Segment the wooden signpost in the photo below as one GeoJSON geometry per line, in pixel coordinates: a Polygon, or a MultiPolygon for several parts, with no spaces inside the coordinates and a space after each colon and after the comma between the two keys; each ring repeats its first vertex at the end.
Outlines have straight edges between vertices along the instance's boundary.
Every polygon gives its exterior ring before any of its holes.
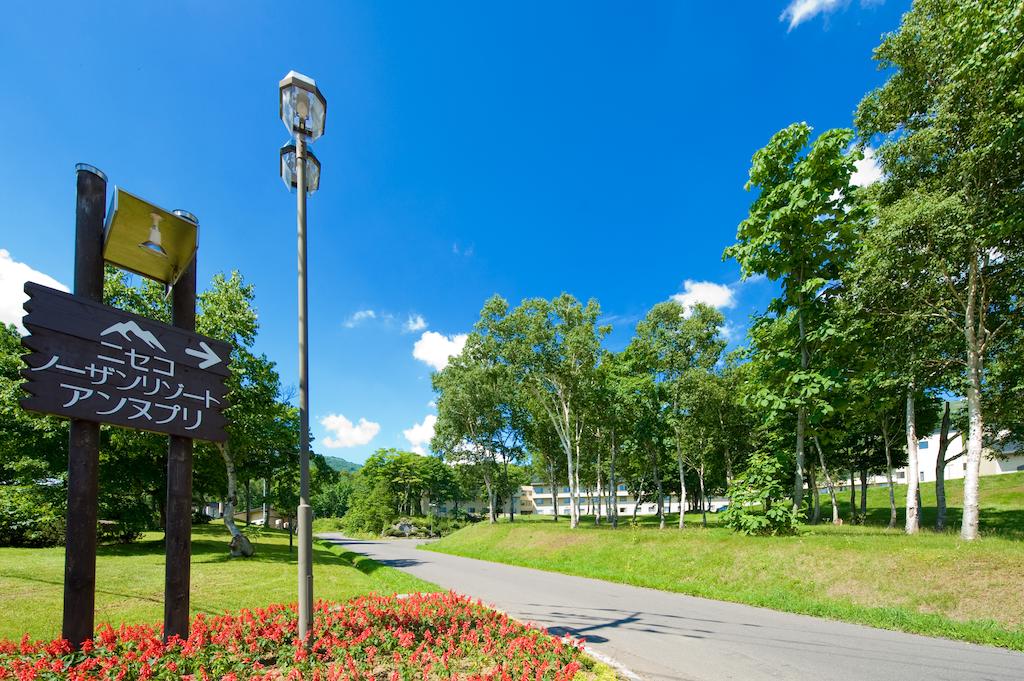
{"type": "Polygon", "coordinates": [[[197,221],[181,210],[171,214],[115,187],[114,208],[105,226],[106,175],[90,165],[78,164],[77,175],[74,295],[27,282],[24,324],[30,333],[21,342],[31,353],[25,356],[23,409],[70,418],[67,518],[62,636],[77,650],[94,632],[100,423],[168,434],[164,639],[188,636],[191,539],[193,440],[226,441],[224,409],[231,345],[195,333],[197,221]],[[102,305],[104,254],[110,263],[171,285],[173,326],[102,305]],[[167,252],[159,227],[162,221],[170,222],[167,252]],[[134,234],[151,237],[140,243],[134,234]]]}
{"type": "Polygon", "coordinates": [[[231,348],[228,344],[30,282],[24,286],[29,297],[23,322],[30,333],[21,342],[33,352],[24,358],[28,367],[22,370],[28,396],[21,399],[21,407],[38,412],[209,441],[226,441],[225,422],[227,363],[231,348]]]}

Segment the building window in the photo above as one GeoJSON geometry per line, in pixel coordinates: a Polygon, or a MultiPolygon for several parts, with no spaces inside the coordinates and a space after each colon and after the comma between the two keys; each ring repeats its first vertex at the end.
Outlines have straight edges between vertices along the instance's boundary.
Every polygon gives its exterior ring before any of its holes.
{"type": "Polygon", "coordinates": [[[562,488],[562,492],[567,493],[571,492],[570,491],[570,488],[567,486],[562,488]]]}
{"type": "Polygon", "coordinates": [[[919,478],[921,482],[923,482],[925,478],[925,473],[924,471],[920,471],[919,474],[919,478]]]}
{"type": "Polygon", "coordinates": [[[474,513],[476,512],[476,508],[474,507],[469,507],[468,510],[469,513],[474,513]]]}
{"type": "Polygon", "coordinates": [[[619,513],[626,513],[626,508],[624,507],[619,507],[619,513]]]}
{"type": "Polygon", "coordinates": [[[929,447],[929,442],[927,440],[923,440],[918,443],[919,449],[928,449],[929,447]]]}
{"type": "Polygon", "coordinates": [[[538,494],[543,494],[544,492],[544,487],[540,486],[539,486],[535,488],[535,493],[538,494]]]}
{"type": "Polygon", "coordinates": [[[1020,464],[1022,465],[1018,465],[1016,468],[1017,471],[1024,471],[1024,464],[1020,464]]]}
{"type": "Polygon", "coordinates": [[[619,490],[617,491],[623,491],[623,492],[627,491],[627,485],[625,484],[620,484],[617,489],[619,490]]]}
{"type": "Polygon", "coordinates": [[[903,471],[898,471],[896,474],[897,479],[901,480],[905,479],[905,472],[903,471]]]}

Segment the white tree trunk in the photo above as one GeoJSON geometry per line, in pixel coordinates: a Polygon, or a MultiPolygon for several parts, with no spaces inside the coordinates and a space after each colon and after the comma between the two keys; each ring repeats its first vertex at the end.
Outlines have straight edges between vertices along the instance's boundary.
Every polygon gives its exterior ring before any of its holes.
{"type": "Polygon", "coordinates": [[[677,457],[680,486],[680,509],[678,527],[681,531],[685,525],[684,516],[684,500],[686,495],[685,476],[685,469],[682,451],[678,441],[678,432],[677,435],[677,457]]]}
{"type": "Polygon", "coordinates": [[[981,358],[979,352],[969,352],[967,400],[969,424],[966,454],[966,469],[964,478],[961,538],[969,541],[977,538],[979,526],[979,482],[982,447],[983,424],[981,398],[981,358]]]}
{"type": "Polygon", "coordinates": [[[574,502],[573,527],[580,527],[580,516],[583,515],[583,506],[580,502],[580,465],[582,458],[580,455],[580,441],[582,438],[582,425],[578,422],[572,430],[572,440],[575,447],[575,460],[572,472],[573,491],[570,491],[574,502]]]}
{"type": "Polygon", "coordinates": [[[981,398],[981,389],[983,381],[983,355],[987,334],[985,322],[987,310],[984,283],[979,281],[981,275],[977,258],[972,258],[969,269],[967,300],[964,319],[964,326],[967,360],[967,399],[969,426],[966,447],[966,469],[964,478],[961,538],[969,541],[977,538],[979,525],[979,480],[982,451],[983,421],[981,398]]]}
{"type": "Polygon", "coordinates": [[[616,453],[616,449],[615,434],[613,429],[611,437],[611,442],[609,480],[610,497],[612,506],[609,516],[613,528],[617,528],[618,520],[618,499],[617,494],[618,490],[618,486],[615,473],[616,453]]]}
{"type": "Polygon", "coordinates": [[[238,530],[234,518],[237,499],[237,480],[235,467],[230,452],[228,443],[218,444],[218,448],[225,463],[228,483],[227,497],[224,510],[224,523],[231,535],[231,555],[235,557],[241,556],[246,557],[252,556],[254,552],[253,548],[247,537],[238,530]]]}
{"type": "Polygon", "coordinates": [[[833,481],[832,480],[825,462],[825,458],[818,439],[815,435],[814,441],[819,457],[820,466],[822,471],[830,498],[832,509],[832,523],[837,526],[840,521],[839,507],[833,481]]]}
{"type": "MultiPolygon", "coordinates": [[[[936,518],[935,529],[940,532],[946,528],[947,508],[944,483],[945,468],[951,462],[964,455],[964,451],[948,459],[946,457],[951,440],[949,436],[950,428],[950,402],[945,402],[940,431],[940,438],[938,454],[936,458],[935,471],[936,481],[935,485],[936,501],[936,518]]],[[[958,433],[953,439],[962,437],[962,433],[958,433]]]]}
{"type": "Polygon", "coordinates": [[[882,434],[886,460],[886,469],[890,510],[890,518],[888,528],[893,530],[896,526],[897,520],[897,511],[895,502],[895,498],[891,446],[887,424],[884,416],[881,421],[882,434]]]}
{"type": "Polygon", "coordinates": [[[495,496],[493,489],[493,482],[491,474],[488,472],[486,464],[485,465],[483,473],[483,478],[488,499],[488,523],[493,525],[496,521],[495,496]]]}
{"type": "MultiPolygon", "coordinates": [[[[707,505],[706,500],[704,478],[705,470],[703,462],[698,469],[698,473],[702,511],[702,524],[705,529],[707,526],[707,505]]],[[[679,514],[682,518],[682,513],[679,514]]]]}
{"type": "Polygon", "coordinates": [[[906,399],[906,434],[908,458],[908,484],[906,504],[906,514],[905,533],[914,535],[919,529],[919,511],[918,498],[919,478],[918,439],[916,431],[916,422],[914,392],[914,385],[912,384],[908,387],[906,399]]]}

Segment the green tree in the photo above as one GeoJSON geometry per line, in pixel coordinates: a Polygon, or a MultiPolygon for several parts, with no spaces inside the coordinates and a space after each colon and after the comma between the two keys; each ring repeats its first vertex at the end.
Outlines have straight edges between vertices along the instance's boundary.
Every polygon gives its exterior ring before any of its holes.
{"type": "Polygon", "coordinates": [[[905,291],[927,290],[923,307],[909,312],[929,315],[949,333],[962,337],[962,361],[969,425],[968,429],[962,537],[970,541],[978,536],[978,481],[985,426],[983,395],[987,365],[996,362],[1014,328],[1020,327],[1024,233],[1021,222],[1024,215],[1024,160],[1019,152],[1024,126],[1024,112],[1020,105],[1020,84],[1024,79],[1021,36],[1024,26],[1020,4],[1012,0],[964,3],[918,0],[904,18],[899,30],[888,35],[874,53],[880,67],[893,71],[886,84],[865,96],[857,111],[857,125],[865,139],[881,137],[878,153],[887,176],[878,196],[882,212],[873,250],[885,254],[904,275],[905,291]]]}
{"type": "MultiPolygon", "coordinates": [[[[710,440],[705,443],[701,423],[711,414],[703,413],[712,406],[701,402],[706,395],[701,391],[726,345],[718,333],[725,319],[719,311],[701,303],[688,310],[674,300],[656,304],[637,326],[636,335],[625,352],[634,360],[634,369],[648,374],[657,401],[656,414],[665,421],[671,431],[676,453],[681,504],[686,496],[685,475],[688,461],[698,473],[702,489],[707,463],[705,457],[710,440]]],[[[684,514],[679,514],[679,529],[684,528],[684,514]]],[[[664,515],[660,512],[660,521],[664,525],[664,515]]],[[[662,495],[659,488],[659,510],[662,495]]]]}
{"type": "Polygon", "coordinates": [[[811,143],[811,126],[798,122],[778,132],[753,158],[747,189],[759,191],[747,218],[738,226],[737,243],[725,250],[724,256],[738,260],[744,276],[763,275],[781,283],[781,293],[769,305],[769,315],[758,320],[753,329],[754,349],[770,358],[775,380],[765,384],[757,401],[764,407],[796,411],[796,437],[793,485],[793,508],[801,506],[804,482],[806,438],[809,412],[828,408],[823,396],[832,388],[833,381],[821,368],[814,353],[837,332],[824,317],[831,291],[850,257],[854,238],[864,220],[864,210],[850,181],[855,162],[863,157],[856,149],[847,151],[853,137],[852,130],[828,130],[811,143]]]}
{"type": "Polygon", "coordinates": [[[600,354],[601,340],[609,330],[596,324],[601,310],[595,299],[583,305],[571,295],[565,293],[549,301],[539,298],[525,300],[511,313],[505,300],[495,297],[486,304],[477,327],[478,333],[491,339],[496,346],[498,360],[506,366],[530,401],[540,407],[553,426],[565,458],[570,494],[570,527],[578,527],[580,514],[580,471],[584,449],[586,404],[592,399],[595,371],[600,354]]]}
{"type": "Polygon", "coordinates": [[[499,452],[507,431],[502,406],[506,396],[502,379],[503,369],[490,360],[484,340],[478,333],[470,334],[461,355],[451,358],[446,368],[432,376],[433,388],[437,394],[438,416],[431,444],[433,450],[441,453],[449,462],[473,465],[478,470],[486,490],[489,523],[495,523],[497,518],[496,495],[496,477],[499,473],[499,452]]]}

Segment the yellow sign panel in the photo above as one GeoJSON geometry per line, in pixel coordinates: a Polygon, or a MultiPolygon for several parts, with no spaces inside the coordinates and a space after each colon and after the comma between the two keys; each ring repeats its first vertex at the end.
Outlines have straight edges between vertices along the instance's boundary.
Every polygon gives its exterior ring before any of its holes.
{"type": "Polygon", "coordinates": [[[106,225],[103,256],[105,261],[124,269],[172,286],[192,261],[196,253],[198,237],[198,227],[194,222],[143,200],[119,187],[115,187],[106,225]]]}

